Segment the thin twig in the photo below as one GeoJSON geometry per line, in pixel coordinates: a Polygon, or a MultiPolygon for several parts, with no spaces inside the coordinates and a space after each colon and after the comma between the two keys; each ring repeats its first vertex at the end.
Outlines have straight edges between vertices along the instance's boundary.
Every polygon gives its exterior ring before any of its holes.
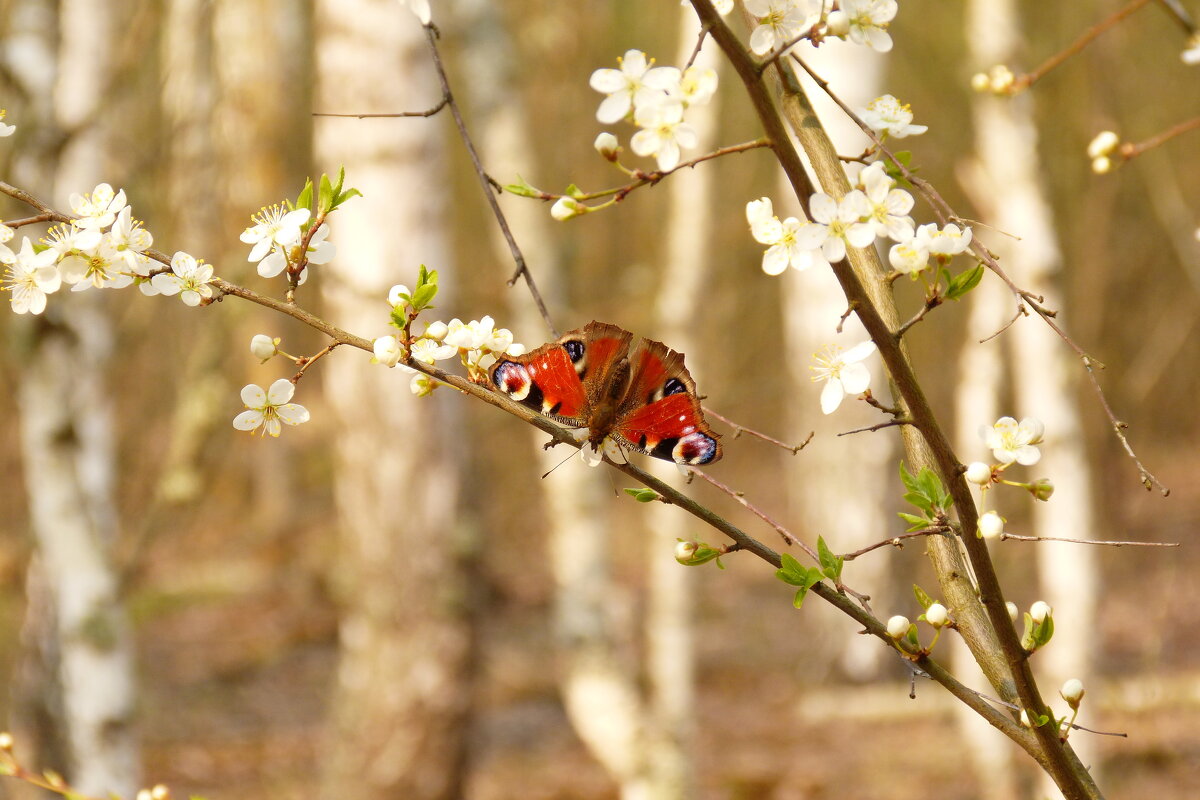
{"type": "Polygon", "coordinates": [[[1178,123],[1167,129],[1141,142],[1135,143],[1124,143],[1116,150],[1122,159],[1127,161],[1137,157],[1147,151],[1160,146],[1171,139],[1200,127],[1200,117],[1195,117],[1178,123]]]}
{"type": "Polygon", "coordinates": [[[433,60],[440,82],[445,102],[449,107],[460,135],[485,195],[507,244],[517,268],[507,282],[511,288],[519,278],[524,278],[527,287],[542,318],[553,337],[559,335],[521,250],[500,207],[495,193],[492,189],[494,183],[485,171],[472,139],[468,132],[460,109],[454,98],[437,45],[437,33],[432,25],[426,25],[426,32],[433,60]]]}
{"type": "Polygon", "coordinates": [[[317,361],[331,352],[342,343],[335,341],[325,347],[320,351],[311,357],[303,357],[297,360],[297,364],[299,368],[298,372],[291,378],[291,382],[295,384],[301,379],[306,371],[317,361]]]}
{"type": "Polygon", "coordinates": [[[949,525],[936,525],[916,531],[906,532],[846,554],[838,555],[842,560],[851,561],[864,554],[889,545],[902,549],[904,544],[904,540],[916,537],[922,537],[932,535],[945,535],[953,530],[949,525]]]}
{"type": "Polygon", "coordinates": [[[912,420],[905,418],[897,418],[865,427],[850,430],[837,433],[838,437],[867,432],[874,432],[892,427],[896,427],[913,424],[912,420]]]}
{"type": "Polygon", "coordinates": [[[762,433],[739,424],[705,406],[702,409],[704,413],[721,421],[733,428],[735,432],[733,438],[738,438],[745,433],[775,445],[794,454],[805,448],[813,439],[815,432],[810,432],[807,437],[802,443],[795,445],[790,445],[766,434],[762,433]]]}
{"type": "Polygon", "coordinates": [[[409,112],[369,113],[343,113],[321,112],[312,112],[312,116],[317,117],[350,118],[362,119],[375,118],[427,118],[435,115],[448,105],[448,98],[444,96],[440,102],[429,109],[423,111],[409,112]]]}
{"type": "Polygon", "coordinates": [[[1147,4],[1151,0],[1133,0],[1129,4],[1094,25],[1064,49],[1049,58],[1031,72],[1017,76],[1008,93],[1015,94],[1028,88],[1071,57],[1076,55],[1100,35],[1147,4]]]}
{"type": "Polygon", "coordinates": [[[708,153],[680,163],[668,170],[655,170],[648,173],[638,168],[627,172],[635,179],[626,184],[592,192],[579,192],[569,195],[540,191],[532,195],[535,199],[550,201],[566,197],[579,201],[595,200],[612,196],[614,202],[621,202],[632,192],[642,187],[655,185],[666,177],[676,172],[694,167],[704,162],[724,156],[770,146],[768,140],[761,139],[722,147],[708,153]]]}
{"type": "Polygon", "coordinates": [[[764,512],[746,499],[743,492],[739,492],[718,481],[706,472],[698,469],[692,469],[690,474],[697,475],[735,500],[778,532],[787,544],[799,547],[812,558],[819,563],[819,557],[817,552],[764,512]]]}
{"type": "Polygon", "coordinates": [[[29,217],[2,223],[8,228],[15,229],[29,225],[55,221],[53,215],[44,213],[29,217]]]}
{"type": "Polygon", "coordinates": [[[1132,541],[1095,540],[1044,536],[1030,536],[1013,534],[1005,532],[1000,535],[1001,540],[1011,540],[1027,542],[1063,542],[1081,544],[1120,547],[1126,546],[1149,547],[1180,547],[1180,542],[1154,542],[1132,541]]]}
{"type": "Polygon", "coordinates": [[[941,305],[944,299],[942,295],[938,294],[931,297],[926,297],[925,301],[921,309],[909,320],[900,326],[897,330],[894,335],[897,339],[902,338],[909,329],[924,319],[931,310],[941,305]]]}
{"type": "Polygon", "coordinates": [[[1028,314],[1025,304],[1019,302],[1016,311],[1011,319],[999,329],[993,333],[978,341],[981,345],[999,336],[1009,329],[1019,319],[1023,316],[1027,316],[1028,314]]]}

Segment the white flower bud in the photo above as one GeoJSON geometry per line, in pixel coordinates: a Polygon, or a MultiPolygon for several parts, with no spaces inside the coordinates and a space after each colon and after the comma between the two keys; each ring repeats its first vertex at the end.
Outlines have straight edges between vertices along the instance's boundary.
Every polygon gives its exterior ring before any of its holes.
{"type": "Polygon", "coordinates": [[[418,373],[412,376],[410,383],[410,390],[416,397],[425,397],[432,393],[437,387],[437,381],[422,373],[418,373]]]}
{"type": "Polygon", "coordinates": [[[989,71],[989,79],[992,91],[999,93],[1003,93],[1011,89],[1015,82],[1015,75],[1006,65],[995,65],[989,71]]]}
{"type": "Polygon", "coordinates": [[[1091,168],[1094,173],[1099,175],[1103,174],[1107,174],[1111,172],[1114,166],[1112,160],[1106,156],[1102,156],[1092,160],[1091,168]]]}
{"type": "Polygon", "coordinates": [[[1001,536],[1004,530],[1004,520],[996,511],[989,511],[981,515],[978,522],[980,536],[985,539],[995,539],[1001,536]]]}
{"type": "Polygon", "coordinates": [[[388,294],[388,303],[394,307],[398,305],[402,302],[400,295],[412,295],[408,287],[402,284],[398,284],[391,287],[388,294]]]}
{"type": "Polygon", "coordinates": [[[1029,614],[1035,622],[1039,624],[1044,622],[1046,618],[1052,614],[1052,609],[1050,605],[1043,601],[1039,600],[1032,604],[1029,614]]]}
{"type": "Polygon", "coordinates": [[[1119,137],[1115,132],[1106,130],[1096,135],[1087,146],[1087,153],[1090,158],[1095,159],[1105,156],[1110,156],[1120,143],[1119,137]]]}
{"type": "Polygon", "coordinates": [[[973,91],[981,93],[990,91],[991,83],[987,74],[981,72],[973,75],[970,81],[970,85],[973,91]]]}
{"type": "Polygon", "coordinates": [[[980,485],[986,485],[990,483],[992,478],[992,469],[989,465],[982,462],[973,462],[967,466],[965,474],[966,481],[980,485]]]}
{"type": "Polygon", "coordinates": [[[596,138],[593,145],[597,152],[604,158],[609,161],[616,161],[620,150],[619,142],[616,136],[609,132],[602,132],[596,138]]]}
{"type": "Polygon", "coordinates": [[[257,358],[264,362],[270,359],[276,354],[278,341],[268,335],[262,334],[253,335],[250,345],[250,352],[257,358]]]}
{"type": "Polygon", "coordinates": [[[1060,690],[1060,694],[1072,709],[1077,708],[1085,693],[1085,689],[1081,680],[1075,678],[1071,678],[1064,682],[1060,690]]]}
{"type": "Polygon", "coordinates": [[[563,196],[554,203],[551,209],[551,216],[558,221],[565,221],[577,216],[587,213],[590,209],[586,206],[567,196],[563,196]]]}
{"type": "Polygon", "coordinates": [[[850,26],[850,21],[847,13],[842,10],[836,10],[830,12],[827,16],[826,22],[827,28],[827,35],[831,36],[844,37],[849,34],[850,26]]]}
{"type": "Polygon", "coordinates": [[[1036,500],[1045,501],[1049,500],[1054,491],[1054,485],[1049,479],[1041,478],[1030,484],[1030,490],[1036,500]]]}
{"type": "Polygon", "coordinates": [[[513,343],[506,349],[505,354],[512,356],[516,356],[523,355],[526,351],[525,345],[521,343],[513,343]]]}
{"type": "Polygon", "coordinates": [[[373,345],[373,349],[376,361],[389,367],[394,367],[399,362],[403,355],[403,351],[396,337],[390,335],[375,339],[373,345]]]}
{"type": "Polygon", "coordinates": [[[894,639],[900,639],[907,635],[909,629],[911,624],[907,617],[900,615],[896,615],[889,619],[886,626],[888,635],[894,639]]]}
{"type": "Polygon", "coordinates": [[[1011,620],[1015,622],[1018,618],[1019,610],[1018,606],[1013,601],[1008,601],[1006,604],[1006,609],[1011,620]]]}
{"type": "Polygon", "coordinates": [[[939,603],[933,603],[925,610],[925,620],[933,627],[938,630],[948,622],[948,611],[945,606],[939,603]]]}
{"type": "Polygon", "coordinates": [[[448,332],[448,325],[444,322],[439,320],[431,323],[427,326],[424,333],[424,337],[439,341],[443,340],[448,332]]]}
{"type": "Polygon", "coordinates": [[[0,751],[8,752],[12,750],[15,744],[14,738],[11,733],[7,731],[0,732],[0,751]]]}
{"type": "Polygon", "coordinates": [[[677,562],[687,565],[695,555],[699,548],[698,542],[679,540],[675,546],[674,551],[674,556],[677,562]]]}
{"type": "Polygon", "coordinates": [[[1032,728],[1032,724],[1029,716],[1026,710],[1022,709],[1020,712],[1020,724],[1024,727],[1028,728],[1032,728]]]}

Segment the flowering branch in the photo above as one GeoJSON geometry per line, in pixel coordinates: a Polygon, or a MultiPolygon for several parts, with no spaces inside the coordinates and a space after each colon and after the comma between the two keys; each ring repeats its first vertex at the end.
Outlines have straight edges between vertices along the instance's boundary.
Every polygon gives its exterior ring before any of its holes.
{"type": "Polygon", "coordinates": [[[911,538],[935,535],[947,536],[955,533],[950,525],[936,525],[915,531],[909,531],[846,554],[840,554],[839,558],[848,561],[853,560],[860,556],[886,546],[892,546],[902,550],[904,541],[911,538]]]}

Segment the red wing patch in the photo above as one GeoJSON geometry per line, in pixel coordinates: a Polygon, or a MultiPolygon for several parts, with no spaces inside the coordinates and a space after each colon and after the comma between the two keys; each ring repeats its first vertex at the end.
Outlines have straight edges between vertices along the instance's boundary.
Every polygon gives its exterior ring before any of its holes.
{"type": "Polygon", "coordinates": [[[524,364],[532,381],[542,398],[541,413],[581,421],[588,404],[583,385],[565,348],[561,346],[553,346],[540,353],[536,352],[524,364]]]}

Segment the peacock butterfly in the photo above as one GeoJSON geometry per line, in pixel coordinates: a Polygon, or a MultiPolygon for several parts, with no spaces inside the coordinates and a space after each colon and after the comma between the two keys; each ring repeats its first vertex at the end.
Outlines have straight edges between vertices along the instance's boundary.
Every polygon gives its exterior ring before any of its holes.
{"type": "MultiPolygon", "coordinates": [[[[591,446],[593,463],[599,463],[602,445],[606,437],[625,447],[683,465],[708,464],[720,459],[722,452],[718,437],[705,422],[694,383],[683,363],[683,355],[654,340],[642,339],[633,347],[633,334],[615,325],[594,321],[524,355],[503,357],[489,372],[493,384],[509,397],[569,427],[579,428],[591,446]]],[[[624,463],[618,448],[606,451],[613,460],[624,463]]]]}

